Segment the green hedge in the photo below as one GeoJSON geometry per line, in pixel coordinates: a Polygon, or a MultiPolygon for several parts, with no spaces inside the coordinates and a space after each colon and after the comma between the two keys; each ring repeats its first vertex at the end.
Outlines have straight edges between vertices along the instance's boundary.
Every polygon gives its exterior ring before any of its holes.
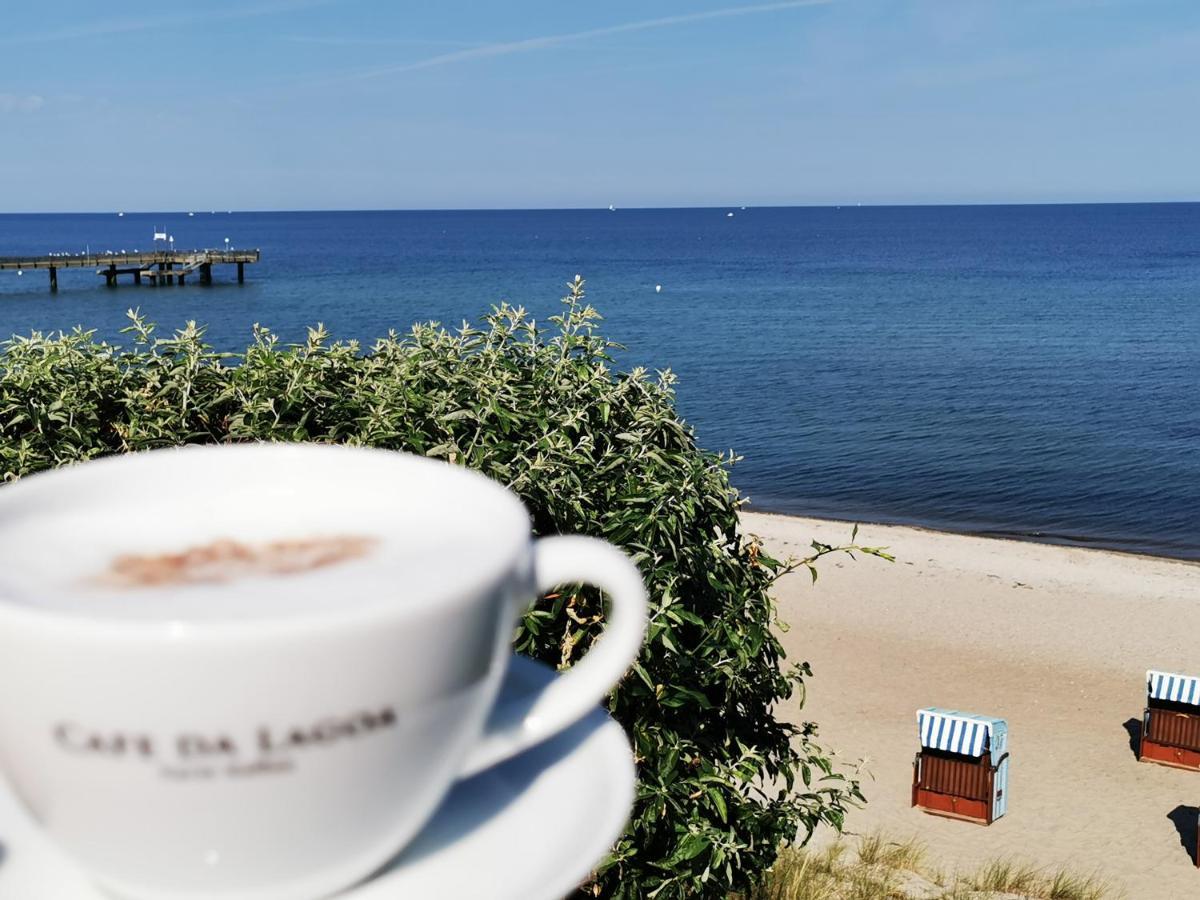
{"type": "MultiPolygon", "coordinates": [[[[583,302],[583,282],[577,278],[547,330],[537,326],[522,310],[501,305],[478,326],[452,332],[430,323],[363,348],[357,342],[335,342],[318,326],[303,345],[283,345],[267,330],[255,326],[252,343],[243,354],[220,354],[208,347],[195,323],[165,339],[132,311],[128,347],[105,343],[88,331],[12,339],[0,358],[0,459],[5,479],[102,455],[181,444],[261,440],[361,443],[424,454],[480,470],[518,493],[532,511],[536,533],[587,533],[613,541],[635,557],[648,583],[653,615],[640,661],[612,695],[609,707],[634,741],[639,772],[638,799],[628,828],[589,886],[589,894],[625,897],[719,896],[749,887],[772,861],[780,845],[824,822],[840,827],[846,808],[861,799],[856,783],[839,775],[814,741],[815,726],[782,723],[773,710],[801,687],[808,665],[784,667],[768,589],[786,567],[739,531],[738,498],[727,477],[733,460],[702,452],[675,411],[670,373],[614,372],[608,342],[595,332],[597,313],[583,302]]],[[[561,667],[579,658],[604,625],[599,597],[576,588],[545,597],[526,615],[515,639],[519,651],[561,667]]],[[[839,549],[815,544],[812,559],[839,549]]]]}

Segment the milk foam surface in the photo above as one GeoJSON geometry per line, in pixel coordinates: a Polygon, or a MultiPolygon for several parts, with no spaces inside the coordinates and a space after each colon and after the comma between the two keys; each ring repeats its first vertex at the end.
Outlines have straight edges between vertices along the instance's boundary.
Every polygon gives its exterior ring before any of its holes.
{"type": "MultiPolygon", "coordinates": [[[[230,527],[212,529],[212,533],[159,531],[96,529],[92,517],[60,514],[28,520],[19,535],[1,533],[10,561],[0,576],[0,602],[55,608],[101,618],[168,620],[240,620],[334,610],[353,605],[384,603],[434,591],[456,568],[469,564],[475,542],[426,533],[423,537],[406,534],[404,541],[379,534],[370,554],[318,568],[283,574],[247,573],[226,582],[178,583],[130,587],[108,583],[97,575],[106,571],[116,557],[128,554],[175,553],[210,540],[231,536],[230,527]],[[62,535],[89,536],[63,546],[62,535]]],[[[264,523],[260,529],[247,528],[241,539],[251,541],[312,538],[312,528],[302,525],[285,528],[264,523]]]]}
{"type": "Polygon", "coordinates": [[[208,450],[163,451],[81,465],[21,481],[0,493],[0,602],[78,613],[90,618],[189,622],[240,621],[338,611],[357,606],[431,602],[504,575],[528,538],[528,522],[511,496],[477,476],[439,464],[380,451],[292,450],[277,446],[227,452],[208,450]],[[174,554],[223,540],[254,545],[348,534],[370,540],[370,553],[324,566],[285,574],[247,574],[227,582],[116,586],[100,578],[120,556],[174,554]]]}

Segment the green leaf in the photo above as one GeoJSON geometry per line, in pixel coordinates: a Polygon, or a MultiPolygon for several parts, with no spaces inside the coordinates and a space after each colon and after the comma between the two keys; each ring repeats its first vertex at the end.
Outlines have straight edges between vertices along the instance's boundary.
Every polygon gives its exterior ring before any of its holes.
{"type": "MultiPolygon", "coordinates": [[[[710,787],[706,790],[709,797],[716,809],[721,822],[726,823],[728,819],[727,807],[722,793],[719,789],[710,787]]],[[[721,860],[716,858],[713,863],[719,865],[721,860]]]]}

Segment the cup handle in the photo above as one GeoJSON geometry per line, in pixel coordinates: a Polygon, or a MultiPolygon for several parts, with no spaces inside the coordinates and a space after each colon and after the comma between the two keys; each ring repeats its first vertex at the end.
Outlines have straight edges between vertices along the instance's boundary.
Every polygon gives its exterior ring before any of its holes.
{"type": "Polygon", "coordinates": [[[516,698],[494,711],[484,734],[468,755],[459,777],[474,775],[543,741],[571,725],[592,711],[624,674],[639,653],[646,628],[647,612],[646,592],[638,569],[624,553],[602,540],[580,536],[552,536],[534,543],[534,578],[539,594],[566,583],[588,583],[603,590],[610,598],[610,610],[604,631],[581,660],[539,692],[516,698]]]}

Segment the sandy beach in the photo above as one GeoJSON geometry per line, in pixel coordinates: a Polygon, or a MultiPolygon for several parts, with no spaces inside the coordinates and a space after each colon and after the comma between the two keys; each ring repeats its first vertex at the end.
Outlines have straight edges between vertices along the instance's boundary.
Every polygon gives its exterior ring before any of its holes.
{"type": "MultiPolygon", "coordinates": [[[[1200,565],[1110,552],[947,534],[906,527],[861,525],[858,543],[888,548],[897,561],[828,557],[814,585],[805,571],[784,577],[777,590],[781,618],[792,626],[782,637],[790,658],[811,661],[814,671],[805,708],[786,713],[819,722],[822,742],[847,762],[864,760],[867,806],[848,819],[851,832],[864,833],[880,827],[898,838],[918,835],[941,867],[971,869],[999,855],[1103,876],[1132,899],[1200,896],[1200,874],[1190,858],[1200,793],[1200,773],[1137,762],[1131,743],[1144,706],[1147,667],[1200,674],[1200,565]],[[915,709],[931,705],[1004,717],[1009,721],[1011,757],[1009,814],[988,828],[923,814],[909,807],[913,755],[917,748],[915,709]]],[[[743,524],[779,555],[805,556],[812,538],[835,544],[849,540],[850,524],[746,512],[743,524]]]]}

